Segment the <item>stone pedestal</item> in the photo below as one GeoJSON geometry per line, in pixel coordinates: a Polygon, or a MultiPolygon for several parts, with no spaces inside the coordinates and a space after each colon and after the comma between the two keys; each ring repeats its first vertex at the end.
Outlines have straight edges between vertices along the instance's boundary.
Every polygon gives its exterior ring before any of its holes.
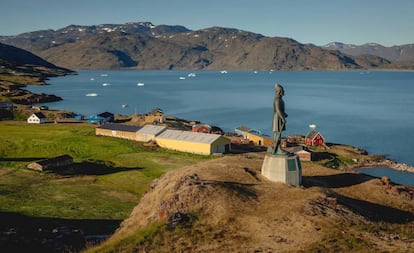
{"type": "Polygon", "coordinates": [[[272,181],[276,182],[280,182],[291,185],[296,186],[300,186],[302,182],[302,171],[300,161],[298,156],[294,155],[276,155],[266,154],[261,170],[262,175],[272,181]]]}

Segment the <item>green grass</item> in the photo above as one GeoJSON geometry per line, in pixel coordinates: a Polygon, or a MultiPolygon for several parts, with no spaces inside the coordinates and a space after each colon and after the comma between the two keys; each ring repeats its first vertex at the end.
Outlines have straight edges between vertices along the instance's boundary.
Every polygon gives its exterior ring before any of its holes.
{"type": "Polygon", "coordinates": [[[164,150],[151,150],[135,142],[109,137],[95,136],[95,129],[91,126],[45,124],[41,125],[31,125],[15,122],[1,122],[0,130],[0,211],[24,214],[31,217],[47,217],[71,219],[100,219],[121,220],[127,217],[142,195],[148,189],[151,182],[169,170],[201,161],[210,157],[192,155],[164,150]],[[76,165],[69,169],[57,173],[32,171],[25,168],[28,163],[44,158],[53,157],[67,153],[73,157],[76,165]]]}
{"type": "Polygon", "coordinates": [[[28,85],[33,84],[40,84],[44,82],[41,82],[39,77],[32,76],[28,75],[15,75],[0,73],[0,81],[4,81],[16,84],[28,85]]]}
{"type": "MultiPolygon", "coordinates": [[[[149,243],[147,242],[152,242],[154,238],[159,239],[158,237],[166,230],[166,223],[155,222],[150,225],[144,229],[139,230],[135,232],[131,235],[126,238],[116,242],[106,243],[97,247],[90,248],[85,251],[89,253],[100,252],[132,252],[137,251],[136,248],[145,245],[149,243]]],[[[157,243],[163,243],[158,241],[157,243]]]]}

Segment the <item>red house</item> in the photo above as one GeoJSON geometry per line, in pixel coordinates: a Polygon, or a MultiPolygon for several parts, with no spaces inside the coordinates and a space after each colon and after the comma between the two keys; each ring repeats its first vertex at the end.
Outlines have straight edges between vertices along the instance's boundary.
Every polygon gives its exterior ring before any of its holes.
{"type": "Polygon", "coordinates": [[[192,132],[205,133],[218,134],[223,135],[224,133],[222,129],[216,126],[212,126],[205,124],[197,124],[192,126],[192,132]]]}
{"type": "Polygon", "coordinates": [[[305,144],[309,146],[316,146],[323,145],[325,144],[325,140],[324,137],[318,132],[313,130],[309,132],[305,138],[305,144]]]}
{"type": "Polygon", "coordinates": [[[197,124],[192,126],[192,132],[205,133],[210,133],[211,131],[211,126],[204,124],[197,124]]]}

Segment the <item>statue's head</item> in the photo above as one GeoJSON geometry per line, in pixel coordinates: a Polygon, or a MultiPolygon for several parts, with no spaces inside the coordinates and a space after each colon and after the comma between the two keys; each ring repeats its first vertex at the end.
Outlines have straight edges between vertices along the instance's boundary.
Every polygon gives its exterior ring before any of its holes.
{"type": "Polygon", "coordinates": [[[284,94],[284,90],[282,86],[278,83],[275,85],[276,94],[280,95],[278,96],[283,96],[284,94]]]}

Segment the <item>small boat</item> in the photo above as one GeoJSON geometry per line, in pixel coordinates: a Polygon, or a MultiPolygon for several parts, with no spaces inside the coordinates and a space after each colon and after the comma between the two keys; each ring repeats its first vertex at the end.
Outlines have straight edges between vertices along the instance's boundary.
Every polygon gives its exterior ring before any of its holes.
{"type": "Polygon", "coordinates": [[[108,76],[108,74],[101,74],[102,77],[104,77],[108,76]]]}
{"type": "Polygon", "coordinates": [[[179,77],[180,80],[185,80],[187,78],[183,77],[179,77]]]}
{"type": "Polygon", "coordinates": [[[144,83],[140,82],[136,84],[138,85],[136,86],[140,86],[141,87],[145,85],[144,83]]]}
{"type": "Polygon", "coordinates": [[[228,73],[227,70],[223,70],[219,72],[222,74],[227,74],[228,73]]]}
{"type": "Polygon", "coordinates": [[[127,108],[128,106],[128,104],[124,104],[123,103],[122,108],[127,108]]]}
{"type": "Polygon", "coordinates": [[[188,77],[196,77],[196,74],[194,73],[190,73],[189,72],[188,77]]]}
{"type": "Polygon", "coordinates": [[[91,82],[92,81],[96,80],[94,78],[90,78],[91,82]]]}
{"type": "Polygon", "coordinates": [[[96,93],[89,93],[85,95],[87,96],[94,97],[99,95],[96,93]]]}
{"type": "Polygon", "coordinates": [[[102,86],[109,86],[111,84],[107,83],[103,83],[102,86]]]}

